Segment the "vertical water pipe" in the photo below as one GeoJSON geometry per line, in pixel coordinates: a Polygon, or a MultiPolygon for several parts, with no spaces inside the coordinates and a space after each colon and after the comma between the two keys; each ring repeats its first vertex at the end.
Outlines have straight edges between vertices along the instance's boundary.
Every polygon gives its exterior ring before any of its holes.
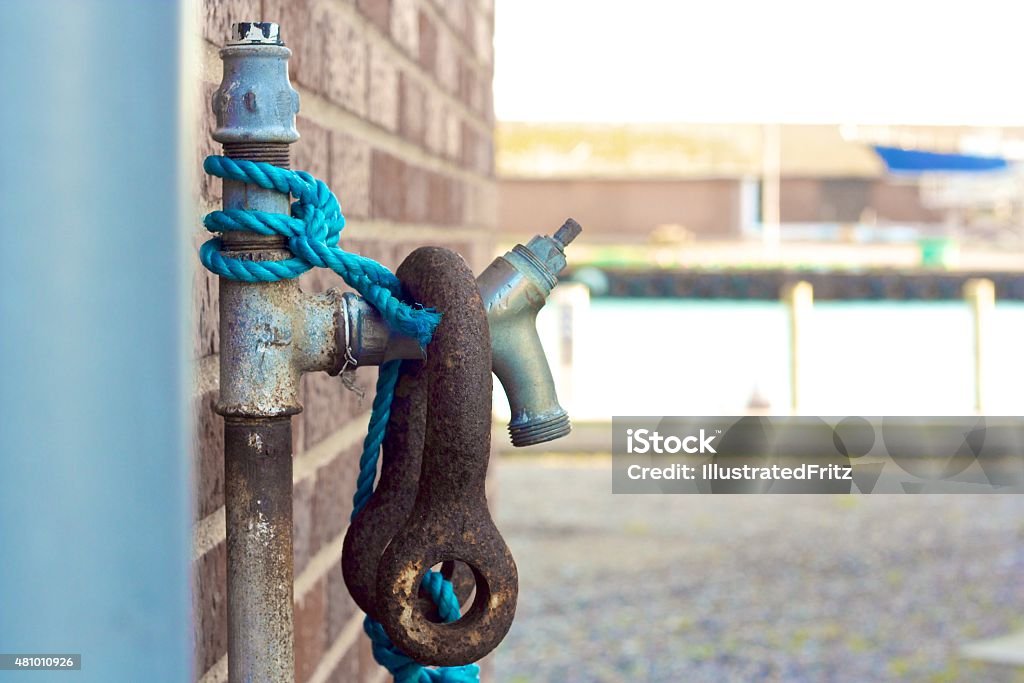
{"type": "MultiPolygon", "coordinates": [[[[293,680],[294,661],[293,642],[292,452],[291,416],[301,411],[298,394],[301,369],[295,364],[295,350],[302,332],[296,326],[300,295],[297,279],[270,283],[220,279],[220,399],[217,410],[224,416],[225,498],[227,537],[228,655],[229,683],[284,683],[293,680]]],[[[217,123],[212,137],[223,145],[225,156],[289,166],[289,145],[299,138],[295,123],[299,97],[288,81],[287,62],[291,52],[281,42],[278,25],[269,23],[241,23],[233,25],[231,39],[220,52],[224,65],[223,81],[211,100],[217,123]]],[[[292,256],[283,237],[233,231],[223,234],[224,252],[227,257],[260,261],[283,260],[292,256]]],[[[224,209],[254,209],[288,215],[289,195],[227,180],[222,187],[224,209]]]]}

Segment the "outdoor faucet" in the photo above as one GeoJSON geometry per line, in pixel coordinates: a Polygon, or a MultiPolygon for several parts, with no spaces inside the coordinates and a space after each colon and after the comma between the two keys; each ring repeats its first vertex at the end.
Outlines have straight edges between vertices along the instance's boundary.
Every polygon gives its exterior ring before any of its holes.
{"type": "Polygon", "coordinates": [[[511,410],[511,420],[508,427],[513,445],[519,447],[546,442],[566,436],[571,430],[569,417],[558,401],[553,379],[536,327],[536,317],[557,282],[557,276],[566,266],[565,248],[583,229],[570,217],[552,237],[536,235],[526,246],[518,244],[503,256],[496,259],[477,279],[487,314],[491,337],[493,370],[505,390],[511,410]]]}
{"type": "MultiPolygon", "coordinates": [[[[513,445],[519,447],[551,441],[567,435],[572,430],[568,415],[558,402],[553,378],[536,329],[536,316],[557,282],[557,276],[566,266],[565,248],[583,229],[570,217],[552,237],[537,235],[525,245],[518,244],[503,256],[497,258],[476,279],[487,315],[490,332],[493,370],[505,390],[510,406],[512,418],[508,427],[513,445]]],[[[390,359],[421,358],[423,353],[414,340],[390,333],[379,314],[359,296],[349,293],[342,296],[343,324],[338,325],[337,349],[346,349],[347,358],[352,365],[377,365],[390,359]]]]}

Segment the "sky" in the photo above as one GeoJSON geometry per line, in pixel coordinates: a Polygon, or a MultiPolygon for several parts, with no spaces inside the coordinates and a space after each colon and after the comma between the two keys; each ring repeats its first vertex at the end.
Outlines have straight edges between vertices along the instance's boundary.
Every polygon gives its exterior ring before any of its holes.
{"type": "Polygon", "coordinates": [[[1024,2],[1018,0],[931,1],[895,0],[496,0],[494,107],[499,120],[545,122],[742,122],[973,125],[1024,125],[1024,2]]]}

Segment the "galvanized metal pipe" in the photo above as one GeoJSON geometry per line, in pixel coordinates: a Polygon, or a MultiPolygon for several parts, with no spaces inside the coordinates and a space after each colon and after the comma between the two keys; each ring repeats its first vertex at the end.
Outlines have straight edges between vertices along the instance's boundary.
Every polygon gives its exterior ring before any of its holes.
{"type": "Polygon", "coordinates": [[[225,418],[225,490],[228,564],[228,651],[229,681],[242,683],[251,681],[286,682],[293,680],[293,623],[292,461],[290,416],[263,419],[230,417],[225,418]]]}
{"type": "MultiPolygon", "coordinates": [[[[249,283],[220,278],[220,337],[221,347],[219,412],[225,416],[225,499],[227,534],[228,682],[290,682],[294,676],[293,631],[292,476],[290,416],[302,410],[298,400],[300,370],[295,349],[309,347],[298,342],[307,338],[305,326],[297,323],[301,292],[293,279],[274,283],[249,283]]],[[[240,24],[233,26],[233,41],[221,51],[225,76],[211,103],[218,122],[212,137],[223,144],[226,156],[289,165],[288,145],[299,137],[294,123],[299,101],[288,80],[287,62],[290,52],[280,41],[276,24],[240,24]]],[[[287,259],[292,256],[281,237],[231,231],[222,237],[226,256],[263,261],[287,259]]],[[[236,182],[224,182],[223,204],[226,209],[253,209],[281,213],[289,212],[289,196],[236,182]]]]}

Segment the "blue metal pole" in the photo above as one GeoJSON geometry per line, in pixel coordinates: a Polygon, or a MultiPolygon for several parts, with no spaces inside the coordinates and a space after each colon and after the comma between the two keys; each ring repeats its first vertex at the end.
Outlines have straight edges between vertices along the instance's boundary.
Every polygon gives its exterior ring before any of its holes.
{"type": "MultiPolygon", "coordinates": [[[[0,57],[4,102],[0,109],[0,227],[4,256],[0,271],[0,654],[82,653],[82,670],[73,674],[35,674],[40,680],[113,681],[186,681],[191,675],[188,572],[190,556],[185,327],[185,238],[189,233],[183,172],[194,158],[182,145],[182,36],[190,30],[180,0],[14,0],[4,4],[0,57]]],[[[25,678],[23,674],[1,671],[0,680],[25,678]]]]}

